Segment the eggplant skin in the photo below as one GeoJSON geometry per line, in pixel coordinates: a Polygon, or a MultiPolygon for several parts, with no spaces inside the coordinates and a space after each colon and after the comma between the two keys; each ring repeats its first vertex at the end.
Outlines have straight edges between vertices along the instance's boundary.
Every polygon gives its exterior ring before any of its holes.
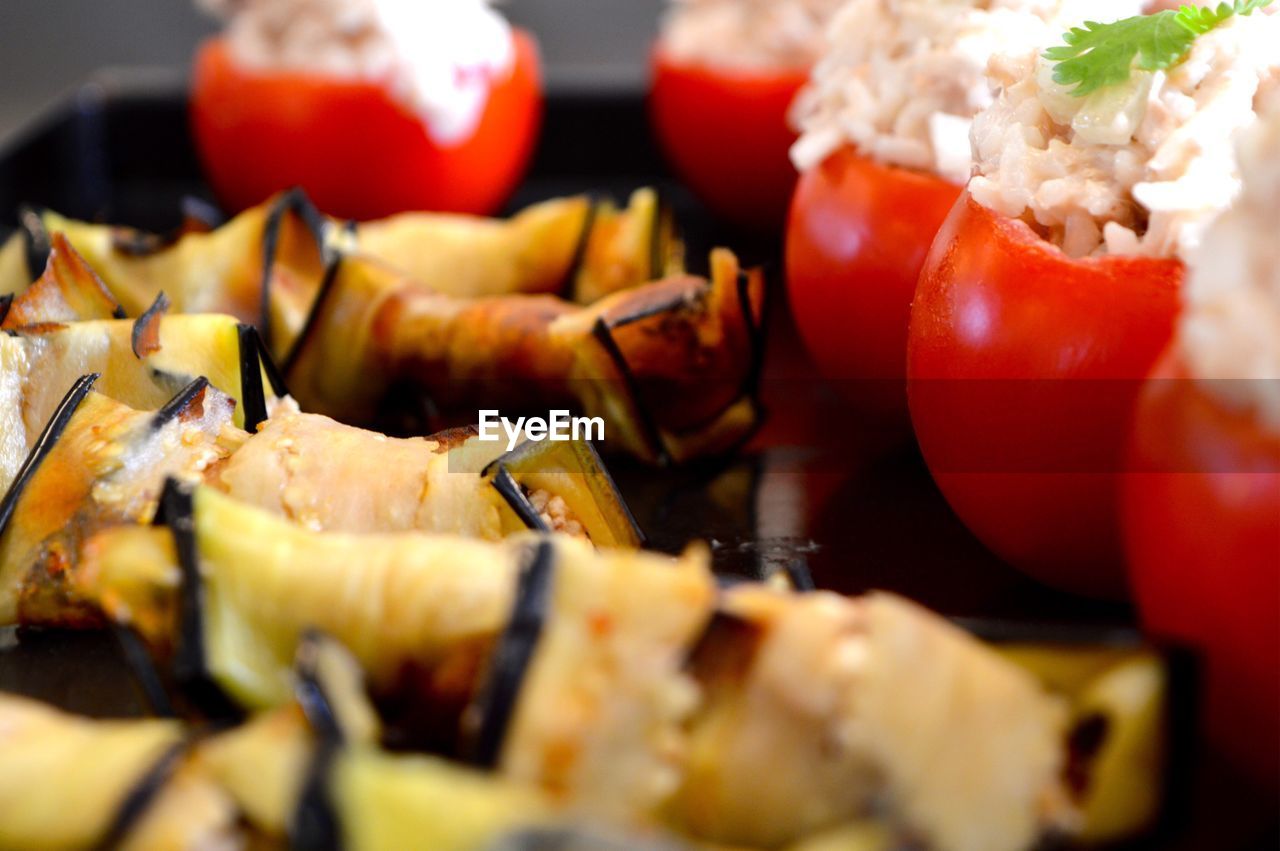
{"type": "Polygon", "coordinates": [[[158,321],[169,309],[170,303],[162,291],[157,297],[154,303],[140,316],[135,320],[132,333],[131,348],[135,355],[140,358],[145,357],[159,350],[161,346],[158,321]]]}
{"type": "Polygon", "coordinates": [[[492,769],[497,761],[510,726],[511,718],[520,695],[530,661],[537,649],[548,613],[548,599],[555,569],[555,552],[549,541],[544,539],[531,547],[519,577],[513,610],[491,656],[487,680],[479,694],[473,713],[479,717],[474,734],[467,747],[469,761],[484,768],[492,769]]]}

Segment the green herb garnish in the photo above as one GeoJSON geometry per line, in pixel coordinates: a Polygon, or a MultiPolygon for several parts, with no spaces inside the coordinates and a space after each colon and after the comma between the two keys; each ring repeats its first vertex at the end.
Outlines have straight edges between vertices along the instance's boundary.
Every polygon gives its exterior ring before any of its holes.
{"type": "Polygon", "coordinates": [[[1063,35],[1065,44],[1048,49],[1044,54],[1045,59],[1056,62],[1053,78],[1060,85],[1071,86],[1070,94],[1082,97],[1100,89],[1126,82],[1134,70],[1155,71],[1169,68],[1183,61],[1197,37],[1211,31],[1234,15],[1247,15],[1270,4],[1273,0],[1236,0],[1232,3],[1223,2],[1215,8],[1192,6],[1124,19],[1109,23],[1087,22],[1063,35]]]}

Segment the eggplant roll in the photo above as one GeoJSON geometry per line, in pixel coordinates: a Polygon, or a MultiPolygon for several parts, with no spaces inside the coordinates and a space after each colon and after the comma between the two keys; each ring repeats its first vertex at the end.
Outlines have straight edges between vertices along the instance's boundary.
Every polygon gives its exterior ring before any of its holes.
{"type": "Polygon", "coordinates": [[[694,550],[676,562],[645,553],[603,553],[567,539],[510,539],[499,544],[407,534],[371,536],[314,533],[204,488],[191,494],[172,489],[168,528],[119,528],[99,533],[87,545],[81,593],[136,629],[177,681],[215,687],[233,702],[253,708],[289,700],[288,662],[306,631],[318,628],[348,646],[366,673],[390,742],[456,757],[542,792],[559,806],[615,824],[660,824],[695,838],[740,846],[780,847],[875,815],[898,835],[944,851],[1025,849],[1056,833],[1114,839],[1148,822],[1158,794],[1147,791],[1099,800],[1104,789],[1159,789],[1163,683],[1158,660],[1137,655],[1099,665],[1067,693],[1051,692],[1041,678],[976,639],[902,599],[881,593],[852,599],[745,584],[717,592],[704,553],[694,550]]]}
{"type": "Polygon", "coordinates": [[[4,418],[0,428],[0,486],[8,488],[66,391],[82,374],[100,373],[95,388],[100,392],[140,410],[158,410],[197,377],[204,377],[221,392],[237,400],[233,416],[237,426],[252,426],[266,417],[266,408],[275,404],[270,380],[263,371],[256,331],[228,316],[195,315],[187,316],[157,316],[149,321],[151,344],[142,351],[134,348],[138,323],[126,320],[103,320],[40,324],[10,331],[0,337],[0,395],[4,418]]]}
{"type": "Polygon", "coordinates": [[[731,252],[718,249],[711,257],[711,279],[682,275],[619,292],[584,308],[551,296],[460,299],[426,290],[371,259],[349,256],[338,263],[297,345],[282,366],[291,389],[306,409],[360,422],[372,422],[390,389],[426,396],[436,409],[462,411],[472,418],[477,407],[543,411],[562,406],[604,421],[605,444],[651,462],[680,461],[733,448],[747,436],[759,418],[754,387],[762,354],[764,280],[758,272],[743,272],[731,252]]]}
{"type": "Polygon", "coordinates": [[[323,416],[300,413],[286,402],[253,435],[233,425],[234,402],[201,377],[156,411],[139,411],[91,390],[92,379],[77,380],[36,442],[0,511],[0,622],[66,627],[97,624],[101,613],[75,596],[73,577],[85,536],[106,526],[150,522],[166,478],[208,483],[235,498],[260,507],[312,529],[363,532],[419,531],[449,533],[493,540],[530,528],[568,533],[601,546],[637,546],[642,538],[598,457],[587,443],[525,443],[509,453],[463,429],[427,438],[395,439],[336,423],[323,416]]]}
{"type": "Polygon", "coordinates": [[[373,255],[427,288],[460,297],[529,293],[559,293],[583,302],[682,270],[683,249],[654,190],[638,190],[625,210],[581,196],[550,200],[530,207],[508,220],[441,214],[406,214],[349,228],[322,216],[299,191],[283,194],[208,232],[189,230],[170,241],[125,228],[81,223],[50,212],[23,216],[21,229],[0,254],[11,262],[0,262],[0,292],[18,293],[40,271],[27,266],[43,261],[33,246],[50,244],[53,234],[62,234],[102,277],[108,289],[131,316],[138,316],[164,291],[179,313],[222,312],[259,327],[280,357],[298,332],[324,277],[327,245],[373,255]],[[34,257],[21,264],[15,260],[23,254],[34,257]]]}

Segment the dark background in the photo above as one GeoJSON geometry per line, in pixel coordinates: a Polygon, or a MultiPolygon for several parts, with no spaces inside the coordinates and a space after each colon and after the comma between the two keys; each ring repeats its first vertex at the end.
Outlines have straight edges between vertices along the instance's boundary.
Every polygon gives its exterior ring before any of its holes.
{"type": "MultiPolygon", "coordinates": [[[[202,15],[191,0],[0,0],[0,66],[4,73],[0,88],[0,137],[95,70],[115,66],[146,66],[162,76],[184,74],[196,42],[217,29],[217,22],[202,15]]],[[[497,5],[509,19],[536,32],[543,50],[549,85],[558,90],[638,89],[644,85],[646,51],[664,4],[661,0],[508,0],[497,5]]]]}

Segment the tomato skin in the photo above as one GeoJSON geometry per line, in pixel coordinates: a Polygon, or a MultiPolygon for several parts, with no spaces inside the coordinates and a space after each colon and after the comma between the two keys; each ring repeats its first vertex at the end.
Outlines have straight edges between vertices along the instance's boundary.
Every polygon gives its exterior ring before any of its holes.
{"type": "Polygon", "coordinates": [[[521,179],[535,145],[542,114],[542,82],[537,46],[530,34],[515,29],[515,59],[511,75],[495,84],[478,125],[470,138],[448,146],[433,141],[421,117],[392,97],[383,84],[292,72],[257,72],[238,68],[224,38],[213,38],[200,47],[195,61],[191,94],[191,121],[196,146],[206,174],[221,203],[232,212],[258,204],[276,192],[301,185],[321,209],[335,216],[365,220],[408,210],[442,210],[481,214],[495,213],[521,179]]]}
{"type": "Polygon", "coordinates": [[[1203,384],[1191,379],[1176,350],[1171,349],[1159,362],[1137,405],[1122,492],[1124,538],[1132,586],[1144,626],[1153,633],[1188,644],[1203,652],[1206,732],[1214,746],[1272,791],[1280,787],[1280,436],[1262,429],[1249,411],[1228,410],[1209,394],[1203,384]]]}
{"type": "Polygon", "coordinates": [[[1020,222],[989,211],[964,193],[943,226],[926,261],[913,303],[908,334],[908,387],[911,416],[925,461],[954,510],[985,544],[1010,563],[1046,583],[1084,595],[1118,597],[1126,594],[1118,518],[1118,477],[1133,406],[1144,379],[1172,335],[1184,270],[1180,260],[1131,257],[1069,258],[1020,222]]]}
{"type": "Polygon", "coordinates": [[[922,265],[936,234],[963,189],[940,178],[874,162],[846,146],[800,177],[791,206],[786,234],[785,261],[789,302],[802,338],[820,371],[839,386],[847,398],[865,410],[908,426],[905,386],[907,330],[910,307],[922,265]]]}
{"type": "Polygon", "coordinates": [[[677,61],[657,44],[651,52],[650,116],[659,143],[681,180],[717,215],[737,225],[754,230],[774,230],[782,226],[796,177],[788,152],[797,135],[787,125],[787,113],[794,96],[808,78],[808,68],[735,69],[677,61]]]}

